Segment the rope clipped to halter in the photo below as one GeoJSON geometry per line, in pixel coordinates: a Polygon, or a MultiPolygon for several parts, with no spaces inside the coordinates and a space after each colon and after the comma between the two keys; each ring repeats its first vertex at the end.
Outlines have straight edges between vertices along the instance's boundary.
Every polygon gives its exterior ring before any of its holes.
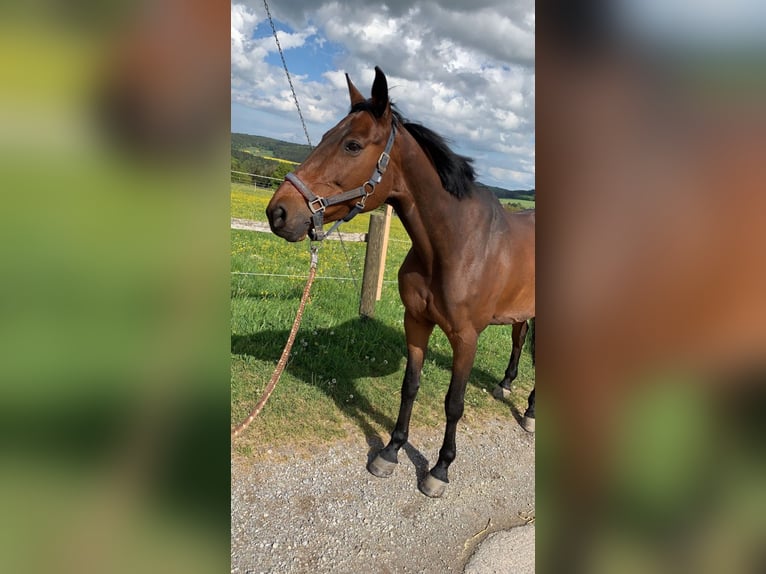
{"type": "Polygon", "coordinates": [[[285,179],[294,185],[304,197],[312,214],[312,228],[309,233],[312,240],[321,241],[333,232],[341,223],[349,221],[364,210],[366,199],[373,194],[377,185],[381,180],[389,164],[391,150],[393,146],[396,134],[396,121],[395,117],[392,121],[391,131],[384,150],[380,155],[373,173],[365,183],[358,187],[327,198],[318,196],[293,172],[287,174],[285,179]],[[345,217],[335,222],[328,232],[322,231],[324,212],[327,207],[345,202],[357,198],[361,198],[345,217]]]}
{"type": "Polygon", "coordinates": [[[309,274],[300,302],[296,316],[289,334],[287,342],[269,382],[257,403],[245,420],[244,420],[231,431],[231,437],[234,438],[240,434],[253,422],[265,405],[275,388],[287,364],[294,341],[302,319],[303,314],[316,273],[318,258],[318,246],[312,244],[311,249],[311,260],[309,274]]]}

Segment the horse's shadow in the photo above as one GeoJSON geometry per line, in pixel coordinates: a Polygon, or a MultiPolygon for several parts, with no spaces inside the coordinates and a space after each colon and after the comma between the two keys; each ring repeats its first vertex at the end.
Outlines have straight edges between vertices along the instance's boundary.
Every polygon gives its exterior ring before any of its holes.
{"type": "MultiPolygon", "coordinates": [[[[395,421],[370,402],[365,393],[358,392],[357,384],[361,379],[401,372],[403,377],[406,360],[406,345],[403,330],[392,327],[373,318],[356,317],[333,327],[301,329],[298,333],[287,368],[290,374],[307,384],[316,387],[334,401],[339,410],[362,430],[368,444],[368,463],[385,444],[373,423],[383,428],[393,429],[395,421]],[[332,365],[342,365],[343,376],[316,375],[332,369],[332,365]]],[[[262,361],[276,362],[288,337],[288,330],[264,330],[245,335],[231,335],[231,353],[239,355],[246,355],[262,361]]],[[[404,447],[405,453],[413,464],[420,480],[427,474],[429,467],[428,459],[407,441],[404,447]]],[[[491,391],[500,379],[496,376],[474,367],[469,384],[491,391]]],[[[428,356],[437,366],[450,372],[453,356],[429,348],[428,356]]],[[[508,400],[513,416],[520,422],[522,414],[508,400]]]]}

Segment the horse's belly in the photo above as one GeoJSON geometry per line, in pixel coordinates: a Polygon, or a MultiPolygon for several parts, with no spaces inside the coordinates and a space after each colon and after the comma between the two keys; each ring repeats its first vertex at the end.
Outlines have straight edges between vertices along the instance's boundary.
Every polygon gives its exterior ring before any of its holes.
{"type": "MultiPolygon", "coordinates": [[[[498,293],[491,310],[491,317],[488,324],[512,324],[528,320],[535,317],[535,285],[534,276],[533,276],[518,285],[514,289],[502,291],[498,293]]],[[[510,281],[504,284],[514,285],[510,281]]]]}
{"type": "Polygon", "coordinates": [[[534,311],[526,310],[524,311],[519,311],[512,313],[497,314],[493,315],[489,322],[492,325],[507,325],[522,322],[534,318],[534,311]]]}

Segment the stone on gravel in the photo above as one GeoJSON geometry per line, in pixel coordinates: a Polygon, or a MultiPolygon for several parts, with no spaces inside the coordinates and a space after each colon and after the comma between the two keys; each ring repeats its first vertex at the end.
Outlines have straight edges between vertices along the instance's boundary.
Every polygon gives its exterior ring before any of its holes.
{"type": "Polygon", "coordinates": [[[533,574],[535,570],[534,550],[535,540],[535,532],[534,525],[530,524],[491,534],[482,542],[465,567],[464,574],[533,574]]]}

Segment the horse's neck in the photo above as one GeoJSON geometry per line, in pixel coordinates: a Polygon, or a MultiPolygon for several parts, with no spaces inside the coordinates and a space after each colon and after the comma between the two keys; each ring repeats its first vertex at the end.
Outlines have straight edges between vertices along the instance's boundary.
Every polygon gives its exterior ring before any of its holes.
{"type": "Polygon", "coordinates": [[[413,249],[426,267],[431,269],[436,266],[463,243],[465,229],[461,228],[460,210],[469,209],[472,202],[469,198],[458,200],[443,189],[439,176],[431,166],[428,159],[415,141],[408,138],[409,149],[405,149],[402,155],[398,185],[391,202],[412,241],[413,249]]]}

